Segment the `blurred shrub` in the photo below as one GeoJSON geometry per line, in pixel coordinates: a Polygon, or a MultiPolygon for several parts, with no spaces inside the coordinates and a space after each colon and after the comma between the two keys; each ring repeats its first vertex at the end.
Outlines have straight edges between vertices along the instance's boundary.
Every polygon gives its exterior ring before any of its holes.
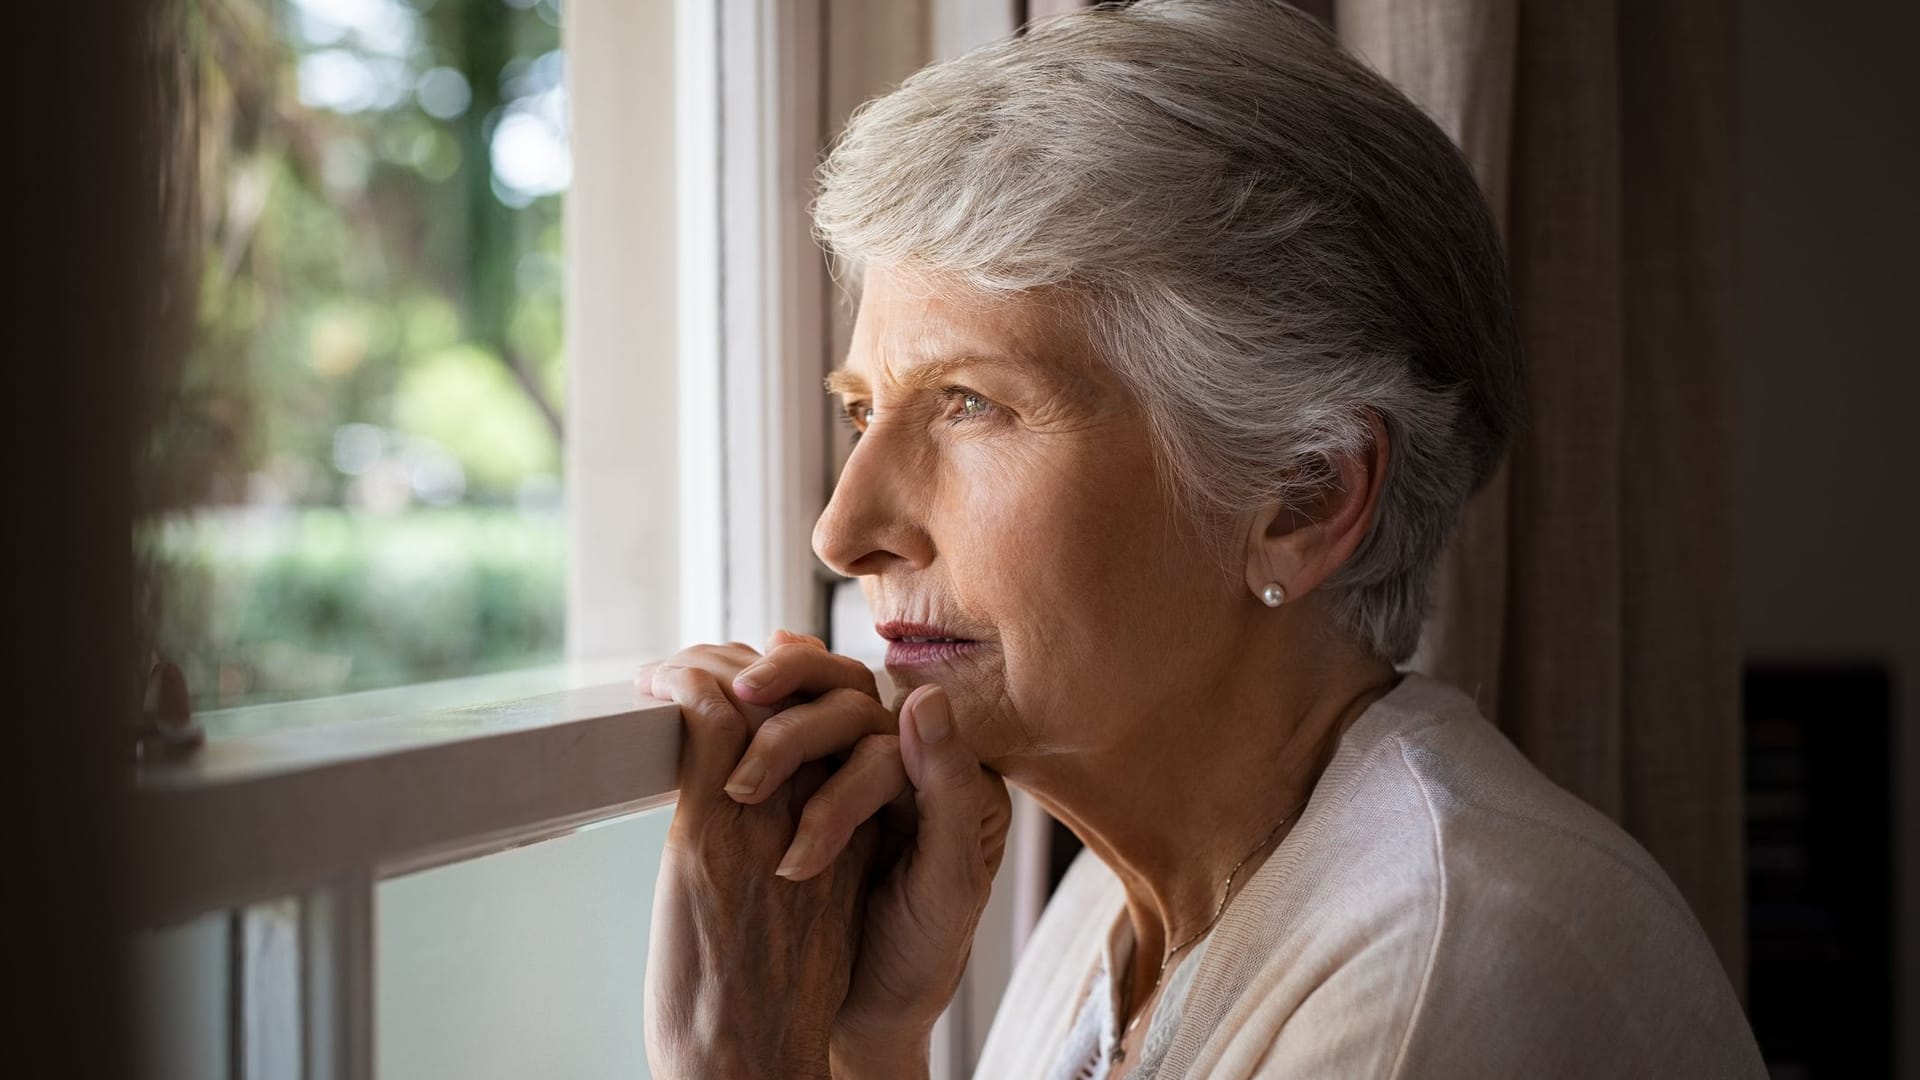
{"type": "Polygon", "coordinates": [[[564,517],[556,513],[524,514],[514,509],[470,506],[380,515],[330,508],[229,510],[173,517],[148,530],[140,541],[163,583],[158,638],[159,654],[182,664],[198,708],[224,707],[392,686],[546,663],[559,659],[563,645],[566,545],[564,517]]]}
{"type": "Polygon", "coordinates": [[[393,394],[393,418],[399,429],[431,439],[451,452],[463,468],[469,488],[490,495],[513,495],[517,484],[530,475],[559,471],[559,446],[532,400],[518,390],[507,367],[480,348],[465,344],[410,360],[393,394]]]}

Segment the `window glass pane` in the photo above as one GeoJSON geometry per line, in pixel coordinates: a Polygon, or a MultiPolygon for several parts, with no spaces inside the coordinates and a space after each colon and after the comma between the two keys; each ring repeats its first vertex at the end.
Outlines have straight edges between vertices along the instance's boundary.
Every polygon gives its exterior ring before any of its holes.
{"type": "Polygon", "coordinates": [[[464,1080],[509,1080],[535,1076],[632,1080],[649,1076],[644,1041],[645,964],[655,877],[672,811],[669,807],[623,818],[560,838],[383,882],[376,895],[376,1075],[387,1077],[458,1077],[464,1080]]]}
{"type": "Polygon", "coordinates": [[[562,399],[560,201],[569,181],[565,75],[555,0],[194,0],[196,62],[193,89],[203,237],[192,355],[150,454],[164,495],[137,539],[157,586],[147,601],[158,655],[181,664],[198,709],[311,697],[551,663],[560,657],[567,547],[561,501],[562,399]]]}
{"type": "Polygon", "coordinates": [[[181,924],[134,934],[129,942],[134,1012],[138,1022],[135,1044],[140,1077],[167,1080],[184,1077],[219,1077],[227,1075],[232,1036],[229,1025],[230,935],[231,915],[219,910],[181,924]]]}

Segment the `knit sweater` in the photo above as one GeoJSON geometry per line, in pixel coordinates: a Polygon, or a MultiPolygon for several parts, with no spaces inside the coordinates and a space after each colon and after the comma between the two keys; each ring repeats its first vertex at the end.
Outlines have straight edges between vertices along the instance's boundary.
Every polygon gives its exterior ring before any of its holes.
{"type": "MultiPolygon", "coordinates": [[[[1350,725],[1295,827],[1236,895],[1153,1026],[1167,1028],[1150,1058],[1156,1078],[1407,1077],[1765,1077],[1748,1023],[1721,964],[1680,894],[1649,854],[1612,821],[1545,778],[1487,721],[1464,692],[1410,672],[1350,725]]],[[[1098,992],[1102,971],[1119,970],[1125,895],[1111,869],[1084,850],[1068,871],[1019,960],[983,1050],[976,1080],[1038,1080],[1083,1068],[1087,1029],[1112,1031],[1111,995],[1098,992]]]]}

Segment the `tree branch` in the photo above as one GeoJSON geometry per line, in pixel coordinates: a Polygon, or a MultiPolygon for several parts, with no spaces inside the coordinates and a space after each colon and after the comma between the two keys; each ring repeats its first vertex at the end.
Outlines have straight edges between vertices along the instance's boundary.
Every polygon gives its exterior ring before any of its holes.
{"type": "Polygon", "coordinates": [[[556,440],[564,444],[564,429],[562,416],[558,408],[547,396],[526,359],[519,351],[503,344],[499,348],[499,354],[504,364],[520,386],[543,416],[556,440]]]}

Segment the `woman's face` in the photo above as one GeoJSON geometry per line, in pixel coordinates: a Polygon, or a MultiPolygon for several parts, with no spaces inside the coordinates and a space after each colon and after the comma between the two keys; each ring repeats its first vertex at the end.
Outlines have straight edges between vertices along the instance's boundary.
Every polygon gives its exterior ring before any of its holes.
{"type": "Polygon", "coordinates": [[[907,271],[870,267],[845,366],[829,380],[860,436],[813,537],[816,553],[836,571],[859,578],[881,634],[890,638],[935,636],[965,639],[952,645],[891,641],[887,667],[902,693],[932,681],[949,692],[958,729],[985,764],[1017,777],[1020,761],[1175,736],[1231,665],[1246,600],[1242,584],[1219,573],[1160,491],[1145,417],[1060,311],[1039,296],[1011,301],[940,288],[907,271]]]}

